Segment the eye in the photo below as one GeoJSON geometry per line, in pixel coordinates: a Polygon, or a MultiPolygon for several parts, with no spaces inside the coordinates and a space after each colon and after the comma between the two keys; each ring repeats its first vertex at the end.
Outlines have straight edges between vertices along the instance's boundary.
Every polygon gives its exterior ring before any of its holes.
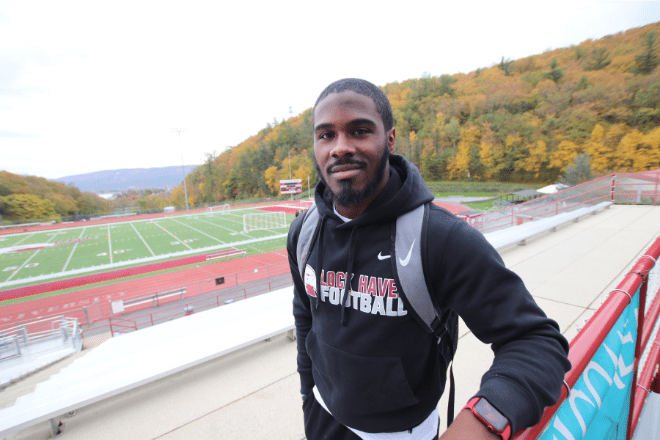
{"type": "Polygon", "coordinates": [[[318,137],[318,139],[323,140],[333,139],[334,135],[332,132],[322,132],[318,137]]]}
{"type": "Polygon", "coordinates": [[[354,130],[353,134],[358,136],[365,135],[371,133],[371,130],[370,130],[366,128],[358,128],[354,130]]]}

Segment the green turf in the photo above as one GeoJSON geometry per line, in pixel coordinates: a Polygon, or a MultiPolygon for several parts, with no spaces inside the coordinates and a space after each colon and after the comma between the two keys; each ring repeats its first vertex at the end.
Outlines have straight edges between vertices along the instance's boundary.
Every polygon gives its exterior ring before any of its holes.
{"type": "MultiPolygon", "coordinates": [[[[0,253],[0,283],[25,279],[25,285],[31,284],[30,277],[62,273],[62,277],[39,281],[46,282],[69,277],[101,272],[116,269],[109,264],[153,257],[153,262],[168,258],[169,254],[188,251],[193,253],[173,256],[179,258],[195,254],[195,250],[211,247],[222,247],[250,239],[273,237],[287,232],[288,227],[243,233],[243,214],[267,214],[268,212],[255,209],[240,209],[227,213],[198,213],[85,227],[17,234],[6,236],[0,241],[0,248],[33,244],[49,245],[41,249],[16,252],[0,253]],[[66,271],[94,267],[93,271],[67,276],[66,271]]],[[[262,252],[284,248],[285,238],[274,239],[269,241],[235,246],[250,252],[262,252]]],[[[19,285],[1,286],[0,291],[20,287],[19,285]]],[[[286,215],[288,225],[293,219],[294,215],[286,215]]],[[[134,263],[138,265],[148,264],[149,262],[134,263]]]]}

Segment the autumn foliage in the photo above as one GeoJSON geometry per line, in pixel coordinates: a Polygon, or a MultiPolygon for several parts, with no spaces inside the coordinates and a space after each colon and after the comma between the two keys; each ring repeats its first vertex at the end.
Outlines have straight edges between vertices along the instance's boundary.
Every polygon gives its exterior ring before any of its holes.
{"type": "MultiPolygon", "coordinates": [[[[426,180],[468,179],[551,183],[557,181],[578,156],[586,154],[591,158],[592,171],[595,176],[611,172],[636,172],[660,167],[660,70],[657,66],[660,22],[569,47],[557,49],[519,60],[493,60],[493,65],[472,72],[438,76],[424,75],[420,78],[385,85],[383,89],[392,103],[397,133],[397,151],[416,164],[426,180]]],[[[189,203],[211,203],[233,198],[274,196],[279,193],[279,179],[301,178],[306,189],[308,175],[313,185],[317,180],[313,157],[311,108],[300,115],[265,128],[256,135],[216,156],[209,155],[206,163],[188,176],[189,203]]],[[[177,188],[174,203],[183,204],[183,188],[177,188]]]]}
{"type": "Polygon", "coordinates": [[[42,219],[57,220],[61,218],[78,214],[82,215],[110,211],[112,207],[111,203],[96,195],[88,192],[82,192],[76,187],[34,176],[21,176],[4,171],[0,171],[0,219],[14,221],[32,219],[42,219]]]}

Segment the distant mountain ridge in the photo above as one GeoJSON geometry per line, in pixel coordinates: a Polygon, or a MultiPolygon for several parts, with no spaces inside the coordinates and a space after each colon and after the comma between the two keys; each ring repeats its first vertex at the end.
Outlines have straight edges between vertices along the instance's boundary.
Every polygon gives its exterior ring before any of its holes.
{"type": "MultiPolygon", "coordinates": [[[[164,189],[173,188],[181,184],[182,178],[182,166],[171,166],[169,167],[144,168],[107,170],[75,175],[61,177],[51,180],[67,184],[71,183],[82,191],[96,192],[113,191],[122,191],[132,189],[145,189],[149,188],[158,189],[164,189]]],[[[196,169],[200,165],[185,165],[185,172],[186,175],[196,169]]]]}

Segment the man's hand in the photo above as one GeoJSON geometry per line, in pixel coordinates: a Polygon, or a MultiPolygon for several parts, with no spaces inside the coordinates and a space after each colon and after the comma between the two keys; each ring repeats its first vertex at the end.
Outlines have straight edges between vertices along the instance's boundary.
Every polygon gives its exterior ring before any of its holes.
{"type": "Polygon", "coordinates": [[[468,409],[460,412],[448,429],[441,435],[440,440],[500,440],[500,436],[490,432],[481,421],[477,419],[471,411],[468,409]]]}

